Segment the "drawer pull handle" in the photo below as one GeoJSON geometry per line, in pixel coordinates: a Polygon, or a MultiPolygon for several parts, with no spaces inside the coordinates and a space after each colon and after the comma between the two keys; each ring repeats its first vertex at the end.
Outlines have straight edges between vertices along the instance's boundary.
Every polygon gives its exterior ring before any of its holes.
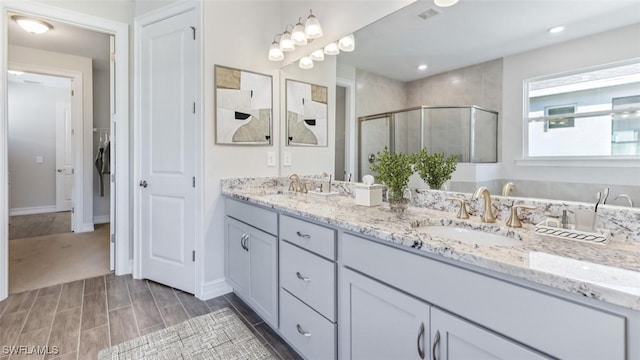
{"type": "Polygon", "coordinates": [[[436,352],[436,348],[439,344],[440,340],[440,334],[439,330],[437,330],[433,341],[432,350],[432,360],[437,360],[436,352]]]}
{"type": "Polygon", "coordinates": [[[417,347],[418,353],[421,359],[424,359],[425,355],[425,352],[422,345],[422,342],[425,330],[424,323],[421,323],[417,339],[417,347]]]}
{"type": "Polygon", "coordinates": [[[310,235],[301,233],[302,232],[298,231],[296,233],[298,237],[300,237],[306,239],[310,239],[311,237],[310,235]]]}
{"type": "Polygon", "coordinates": [[[297,278],[305,282],[309,282],[312,280],[308,277],[303,276],[300,272],[296,272],[296,274],[297,278]]]}
{"type": "Polygon", "coordinates": [[[310,337],[311,335],[311,333],[307,332],[298,324],[297,325],[297,331],[302,335],[306,337],[310,337]]]}

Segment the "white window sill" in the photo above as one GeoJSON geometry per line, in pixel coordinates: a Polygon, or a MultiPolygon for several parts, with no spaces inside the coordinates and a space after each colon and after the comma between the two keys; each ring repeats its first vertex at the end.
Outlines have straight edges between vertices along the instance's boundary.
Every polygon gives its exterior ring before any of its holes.
{"type": "Polygon", "coordinates": [[[612,168],[627,168],[636,167],[640,168],[640,158],[592,158],[586,157],[582,158],[568,157],[551,158],[547,157],[543,158],[528,158],[515,160],[515,164],[519,166],[546,167],[589,167],[612,168]]]}

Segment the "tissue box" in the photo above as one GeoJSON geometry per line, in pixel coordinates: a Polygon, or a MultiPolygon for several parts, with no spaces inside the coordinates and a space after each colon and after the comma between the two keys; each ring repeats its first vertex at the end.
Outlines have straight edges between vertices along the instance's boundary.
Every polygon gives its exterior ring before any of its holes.
{"type": "Polygon", "coordinates": [[[378,184],[371,185],[359,184],[355,184],[355,200],[357,205],[370,206],[377,206],[382,204],[382,194],[383,186],[378,184]]]}

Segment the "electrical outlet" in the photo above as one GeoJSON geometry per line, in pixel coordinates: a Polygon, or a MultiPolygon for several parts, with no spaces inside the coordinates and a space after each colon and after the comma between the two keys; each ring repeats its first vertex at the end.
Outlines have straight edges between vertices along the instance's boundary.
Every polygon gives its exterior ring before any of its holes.
{"type": "Polygon", "coordinates": [[[44,163],[44,159],[43,156],[36,156],[36,162],[37,164],[41,164],[44,163]]]}
{"type": "Polygon", "coordinates": [[[291,152],[289,152],[285,151],[284,153],[283,151],[283,165],[286,166],[290,166],[292,165],[291,152]]]}
{"type": "Polygon", "coordinates": [[[267,166],[270,167],[275,167],[276,165],[276,156],[275,152],[271,151],[270,151],[268,152],[267,153],[267,166]]]}

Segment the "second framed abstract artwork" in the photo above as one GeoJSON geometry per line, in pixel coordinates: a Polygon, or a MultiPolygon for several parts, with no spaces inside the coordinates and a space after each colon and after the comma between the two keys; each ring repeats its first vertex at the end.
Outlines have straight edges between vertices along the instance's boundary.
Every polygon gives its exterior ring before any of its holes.
{"type": "Polygon", "coordinates": [[[328,87],[287,79],[286,82],[286,145],[291,146],[328,146],[328,87]]]}
{"type": "Polygon", "coordinates": [[[216,117],[216,144],[251,145],[272,145],[272,76],[216,65],[215,70],[215,85],[216,93],[215,97],[216,117]]]}

